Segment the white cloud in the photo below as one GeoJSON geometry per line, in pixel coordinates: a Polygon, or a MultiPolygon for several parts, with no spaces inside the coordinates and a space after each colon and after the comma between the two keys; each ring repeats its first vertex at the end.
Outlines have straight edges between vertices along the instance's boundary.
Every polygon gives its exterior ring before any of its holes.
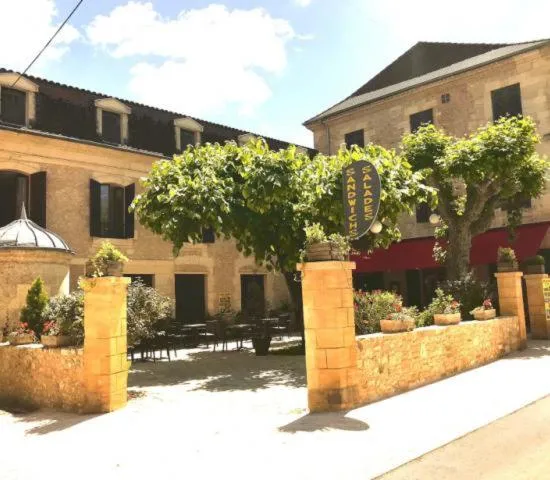
{"type": "Polygon", "coordinates": [[[294,3],[298,6],[302,7],[306,7],[310,5],[312,2],[312,0],[294,0],[294,3]]]}
{"type": "Polygon", "coordinates": [[[221,111],[229,105],[235,105],[241,114],[250,114],[271,96],[271,90],[265,78],[269,75],[280,75],[287,65],[287,48],[290,41],[300,39],[287,20],[273,18],[265,9],[231,10],[222,5],[210,5],[202,9],[186,10],[179,13],[176,18],[163,18],[150,3],[131,1],[125,5],[117,7],[108,14],[96,16],[86,29],[88,39],[92,44],[104,49],[115,58],[132,58],[137,62],[131,70],[130,90],[142,102],[197,115],[209,114],[221,111]]]}
{"type": "MultiPolygon", "coordinates": [[[[54,0],[19,0],[9,3],[9,7],[5,4],[2,9],[2,26],[0,30],[0,66],[16,70],[24,69],[45,44],[58,27],[54,20],[57,12],[54,0]]],[[[50,61],[58,60],[67,52],[71,43],[79,37],[78,31],[68,23],[54,41],[46,50],[33,70],[33,74],[50,61]]]]}

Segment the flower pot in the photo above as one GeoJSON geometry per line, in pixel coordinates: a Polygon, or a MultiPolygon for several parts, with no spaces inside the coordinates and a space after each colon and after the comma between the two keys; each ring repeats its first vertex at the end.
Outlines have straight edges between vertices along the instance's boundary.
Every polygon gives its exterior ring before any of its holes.
{"type": "Polygon", "coordinates": [[[494,309],[487,309],[483,310],[475,310],[473,311],[473,315],[475,320],[487,320],[492,319],[496,317],[496,310],[494,309]]]}
{"type": "Polygon", "coordinates": [[[107,266],[107,271],[105,276],[121,277],[122,275],[122,264],[119,262],[109,262],[107,266]]]}
{"type": "Polygon", "coordinates": [[[545,265],[539,264],[535,265],[527,265],[526,268],[526,273],[529,274],[544,274],[545,272],[545,265]]]}
{"type": "Polygon", "coordinates": [[[32,334],[10,334],[8,337],[9,343],[14,346],[21,345],[31,344],[35,342],[35,336],[32,334]]]}
{"type": "Polygon", "coordinates": [[[266,337],[252,337],[252,341],[255,352],[257,356],[264,356],[268,355],[268,353],[271,341],[271,337],[270,336],[266,337]]]}
{"type": "Polygon", "coordinates": [[[41,335],[41,343],[44,347],[51,348],[58,348],[72,345],[72,337],[65,335],[53,336],[55,335],[41,335]]]}
{"type": "Polygon", "coordinates": [[[453,314],[434,314],[434,324],[437,325],[441,326],[448,325],[454,325],[460,323],[461,319],[461,314],[459,313],[455,313],[453,314]]]}
{"type": "Polygon", "coordinates": [[[517,261],[513,261],[515,262],[498,262],[497,265],[497,271],[500,272],[514,272],[519,270],[517,261]]]}
{"type": "Polygon", "coordinates": [[[306,255],[307,261],[311,262],[324,261],[340,261],[344,260],[344,255],[340,248],[336,245],[330,242],[323,242],[312,244],[307,246],[306,251],[306,255]]]}
{"type": "Polygon", "coordinates": [[[380,325],[382,333],[396,333],[410,331],[414,330],[415,326],[415,321],[411,318],[406,318],[401,320],[397,320],[385,319],[380,321],[380,325]]]}

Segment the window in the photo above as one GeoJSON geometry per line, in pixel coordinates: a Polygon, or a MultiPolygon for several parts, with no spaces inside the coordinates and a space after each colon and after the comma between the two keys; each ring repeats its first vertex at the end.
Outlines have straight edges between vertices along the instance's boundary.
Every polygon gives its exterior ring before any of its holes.
{"type": "Polygon", "coordinates": [[[429,124],[433,124],[433,109],[429,109],[410,115],[410,132],[415,133],[421,126],[429,124]]]}
{"type": "Polygon", "coordinates": [[[26,92],[21,91],[5,87],[2,87],[0,91],[1,95],[0,98],[1,102],[0,109],[2,121],[13,124],[20,125],[26,125],[26,92]]]}
{"type": "Polygon", "coordinates": [[[121,144],[121,121],[120,114],[107,111],[102,111],[102,136],[105,141],[110,143],[121,144]]]}
{"type": "Polygon", "coordinates": [[[24,203],[29,218],[42,227],[46,227],[46,172],[41,172],[28,176],[17,172],[7,171],[0,171],[0,227],[4,226],[15,220],[20,218],[22,206],[24,203]]]}
{"type": "Polygon", "coordinates": [[[449,93],[446,93],[441,95],[441,102],[444,104],[450,103],[450,100],[451,98],[449,93]]]}
{"type": "Polygon", "coordinates": [[[211,228],[204,228],[202,232],[202,243],[215,243],[215,234],[213,229],[211,228]]]}
{"type": "Polygon", "coordinates": [[[515,116],[522,115],[521,95],[520,84],[519,83],[499,89],[491,91],[491,96],[493,115],[493,121],[495,121],[502,117],[509,116],[515,116]]]}
{"type": "Polygon", "coordinates": [[[134,238],[134,214],[129,212],[130,205],[134,198],[135,192],[135,185],[133,184],[126,187],[110,184],[101,184],[91,179],[90,184],[90,235],[93,236],[107,238],[134,238]]]}
{"type": "Polygon", "coordinates": [[[429,218],[432,213],[432,211],[428,203],[422,203],[416,206],[416,219],[417,223],[427,223],[429,222],[429,218]]]}
{"type": "Polygon", "coordinates": [[[181,149],[182,151],[186,149],[189,145],[194,146],[195,146],[196,142],[195,141],[195,132],[188,130],[180,128],[180,141],[181,149]]]}
{"type": "Polygon", "coordinates": [[[131,283],[134,283],[138,281],[141,281],[145,286],[153,288],[154,286],[154,275],[152,274],[124,274],[123,276],[131,279],[131,283]]]}
{"type": "Polygon", "coordinates": [[[357,146],[362,148],[365,144],[364,139],[364,130],[359,130],[345,134],[345,143],[348,148],[350,148],[354,145],[358,145],[357,146]]]}

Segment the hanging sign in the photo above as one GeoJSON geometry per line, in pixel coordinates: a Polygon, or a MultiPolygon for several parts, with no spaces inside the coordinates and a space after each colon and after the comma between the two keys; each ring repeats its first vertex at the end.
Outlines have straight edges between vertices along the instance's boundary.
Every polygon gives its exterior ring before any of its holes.
{"type": "Polygon", "coordinates": [[[361,160],[353,163],[343,169],[343,195],[345,214],[345,222],[346,232],[351,240],[357,240],[366,235],[375,220],[379,210],[381,185],[379,174],[373,164],[369,161],[361,160]]]}

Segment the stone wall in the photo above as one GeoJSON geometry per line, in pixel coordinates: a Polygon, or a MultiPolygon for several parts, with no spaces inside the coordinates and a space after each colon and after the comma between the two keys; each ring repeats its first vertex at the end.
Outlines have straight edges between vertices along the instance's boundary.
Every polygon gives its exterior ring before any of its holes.
{"type": "Polygon", "coordinates": [[[441,379],[491,362],[520,347],[520,333],[518,317],[502,317],[493,320],[464,322],[454,326],[442,327],[434,326],[417,329],[411,332],[395,334],[376,334],[357,337],[357,375],[358,379],[357,404],[370,403],[441,379]]]}
{"type": "Polygon", "coordinates": [[[0,347],[0,398],[5,397],[16,399],[41,407],[57,409],[67,411],[81,411],[85,409],[86,401],[86,391],[84,387],[84,366],[82,349],[44,349],[39,345],[13,347],[3,343],[0,347]]]}

